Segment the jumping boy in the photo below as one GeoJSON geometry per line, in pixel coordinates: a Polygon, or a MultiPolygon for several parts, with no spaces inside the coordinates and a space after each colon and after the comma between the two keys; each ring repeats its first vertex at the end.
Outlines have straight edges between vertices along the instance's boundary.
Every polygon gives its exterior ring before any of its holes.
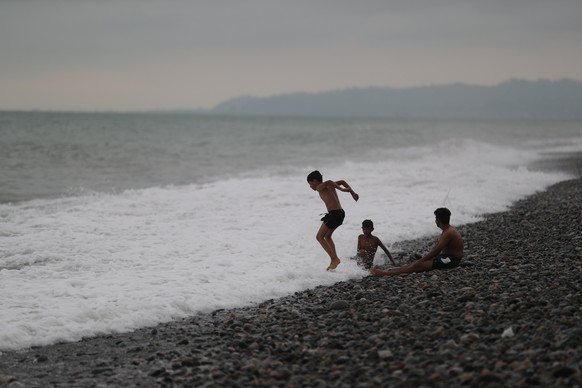
{"type": "Polygon", "coordinates": [[[377,236],[371,235],[374,228],[373,222],[368,219],[362,222],[362,228],[363,234],[359,234],[357,245],[357,255],[356,260],[358,260],[358,264],[369,270],[372,267],[374,258],[379,246],[386,254],[395,267],[396,264],[392,256],[388,250],[377,236]]]}
{"type": "Polygon", "coordinates": [[[310,173],[307,177],[307,181],[311,189],[318,192],[326,207],[328,212],[322,219],[323,223],[320,228],[316,236],[317,240],[329,256],[331,260],[330,264],[327,268],[328,271],[336,268],[341,262],[336,252],[335,245],[332,239],[332,235],[336,228],[342,224],[345,216],[345,213],[341,206],[336,190],[350,193],[355,201],[359,200],[359,195],[353,191],[349,185],[345,181],[341,180],[335,182],[330,180],[323,182],[322,174],[317,170],[310,173]]]}

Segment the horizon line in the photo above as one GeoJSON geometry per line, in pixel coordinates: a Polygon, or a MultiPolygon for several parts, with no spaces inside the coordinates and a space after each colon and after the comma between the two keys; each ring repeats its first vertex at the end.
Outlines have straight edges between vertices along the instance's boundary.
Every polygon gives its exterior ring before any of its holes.
{"type": "Polygon", "coordinates": [[[452,86],[462,86],[492,88],[497,87],[510,82],[520,81],[533,83],[540,82],[562,82],[566,81],[582,83],[582,81],[572,77],[550,78],[545,78],[539,77],[535,79],[512,77],[494,84],[481,84],[456,81],[445,83],[426,84],[413,86],[401,87],[369,85],[367,86],[348,86],[341,88],[328,89],[311,92],[298,90],[289,92],[284,92],[265,95],[241,94],[227,98],[209,108],[201,107],[179,107],[131,109],[106,108],[100,109],[69,109],[65,108],[61,109],[41,108],[0,108],[0,113],[94,113],[162,113],[173,114],[177,113],[192,114],[201,114],[216,115],[212,111],[222,104],[237,99],[244,98],[267,99],[298,94],[313,95],[348,91],[372,89],[387,89],[399,91],[428,88],[434,88],[452,86]]]}

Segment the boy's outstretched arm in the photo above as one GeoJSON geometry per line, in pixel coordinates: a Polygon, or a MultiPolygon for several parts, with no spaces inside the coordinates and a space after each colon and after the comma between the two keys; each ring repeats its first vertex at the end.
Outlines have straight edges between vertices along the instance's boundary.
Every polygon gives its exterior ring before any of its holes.
{"type": "Polygon", "coordinates": [[[359,195],[354,191],[352,189],[347,182],[343,180],[339,180],[334,183],[338,186],[336,188],[344,192],[349,192],[352,196],[355,201],[358,201],[359,197],[359,195]],[[346,188],[342,188],[343,185],[346,188]]]}
{"type": "Polygon", "coordinates": [[[394,266],[396,266],[396,264],[392,256],[388,250],[384,245],[378,237],[377,240],[376,239],[378,245],[386,254],[394,266]]]}

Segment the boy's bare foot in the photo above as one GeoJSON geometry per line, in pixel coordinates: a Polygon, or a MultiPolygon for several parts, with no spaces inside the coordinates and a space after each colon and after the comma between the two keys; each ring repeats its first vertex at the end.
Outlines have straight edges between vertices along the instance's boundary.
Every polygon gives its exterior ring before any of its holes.
{"type": "Polygon", "coordinates": [[[372,266],[370,270],[370,273],[375,276],[377,275],[377,270],[376,266],[372,266]]]}
{"type": "Polygon", "coordinates": [[[338,259],[332,259],[330,265],[328,266],[326,270],[329,271],[334,270],[339,265],[341,261],[338,259]]]}

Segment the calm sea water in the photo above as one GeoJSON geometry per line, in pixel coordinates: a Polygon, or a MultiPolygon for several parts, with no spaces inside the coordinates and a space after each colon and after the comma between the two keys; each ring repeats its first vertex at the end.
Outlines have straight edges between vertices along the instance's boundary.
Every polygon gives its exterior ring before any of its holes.
{"type": "Polygon", "coordinates": [[[253,118],[165,114],[0,113],[0,316],[0,349],[15,349],[77,339],[104,333],[126,331],[218,308],[242,306],[317,286],[366,275],[348,259],[333,274],[325,271],[329,260],[314,238],[325,208],[316,194],[307,187],[306,174],[318,168],[326,179],[346,179],[362,197],[356,204],[348,194],[340,197],[347,214],[345,224],[334,234],[340,258],[353,256],[362,219],[371,218],[375,223],[375,232],[390,249],[396,242],[439,232],[434,226],[432,211],[443,204],[452,210],[452,224],[471,223],[485,213],[504,210],[514,201],[568,177],[565,173],[535,170],[533,162],[556,153],[582,151],[582,122],[526,121],[253,118]]]}
{"type": "Polygon", "coordinates": [[[376,161],[395,150],[454,141],[453,152],[459,141],[470,140],[520,149],[533,149],[551,144],[566,144],[580,135],[581,122],[428,120],[345,119],[245,118],[158,114],[17,113],[0,113],[0,202],[15,202],[39,198],[52,198],[92,191],[110,193],[124,190],[208,182],[242,174],[287,173],[294,170],[346,162],[376,161]]]}

